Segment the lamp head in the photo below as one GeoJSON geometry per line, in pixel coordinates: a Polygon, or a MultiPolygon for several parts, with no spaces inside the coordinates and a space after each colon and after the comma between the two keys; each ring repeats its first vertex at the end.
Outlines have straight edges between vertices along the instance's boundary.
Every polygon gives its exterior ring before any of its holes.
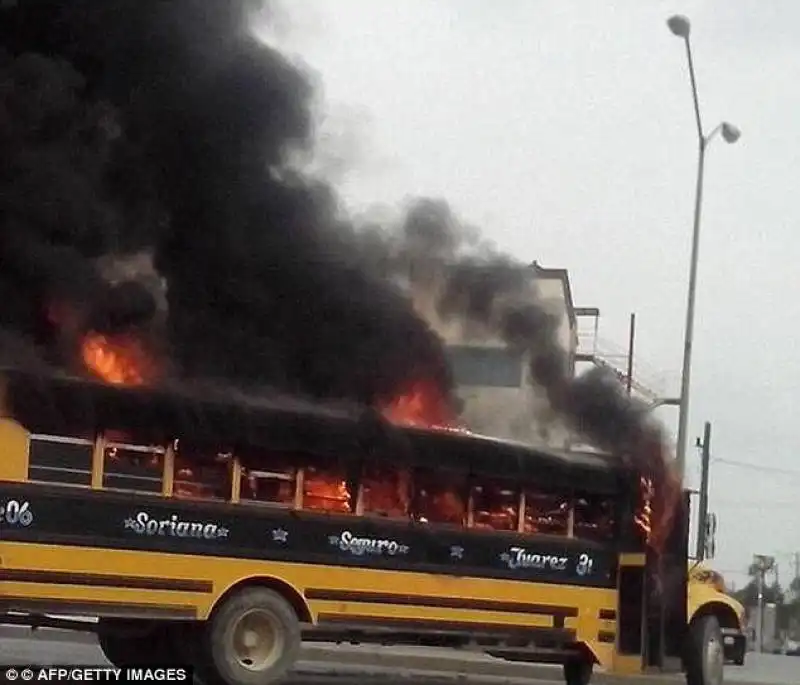
{"type": "Polygon", "coordinates": [[[667,25],[673,34],[684,39],[689,39],[691,25],[689,19],[682,15],[676,15],[671,17],[667,21],[667,25]]]}
{"type": "Polygon", "coordinates": [[[741,131],[737,127],[732,124],[728,122],[723,122],[721,130],[721,134],[726,142],[731,144],[736,142],[741,136],[741,131]]]}

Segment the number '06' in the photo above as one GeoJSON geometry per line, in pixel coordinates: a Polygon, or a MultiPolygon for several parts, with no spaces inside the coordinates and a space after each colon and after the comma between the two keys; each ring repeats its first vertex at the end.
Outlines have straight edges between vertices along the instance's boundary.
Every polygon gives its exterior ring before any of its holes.
{"type": "Polygon", "coordinates": [[[20,526],[27,527],[32,523],[34,517],[28,501],[19,501],[15,499],[11,499],[0,507],[0,522],[13,526],[20,526]]]}

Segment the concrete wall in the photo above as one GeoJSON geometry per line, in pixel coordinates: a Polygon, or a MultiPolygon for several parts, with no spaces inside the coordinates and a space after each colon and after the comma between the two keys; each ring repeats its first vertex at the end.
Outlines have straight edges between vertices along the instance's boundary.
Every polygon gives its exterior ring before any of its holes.
{"type": "MultiPolygon", "coordinates": [[[[458,394],[464,405],[463,418],[471,429],[482,434],[519,441],[534,445],[562,449],[567,446],[569,436],[564,426],[553,416],[542,390],[530,383],[527,358],[515,358],[500,340],[477,330],[469,330],[459,323],[443,324],[426,303],[417,301],[417,306],[448,345],[458,385],[458,394]],[[517,368],[516,385],[511,382],[517,368]]],[[[571,297],[566,270],[542,270],[537,274],[535,268],[531,268],[531,296],[539,298],[560,321],[558,335],[561,346],[568,354],[573,370],[577,341],[571,297]]]]}

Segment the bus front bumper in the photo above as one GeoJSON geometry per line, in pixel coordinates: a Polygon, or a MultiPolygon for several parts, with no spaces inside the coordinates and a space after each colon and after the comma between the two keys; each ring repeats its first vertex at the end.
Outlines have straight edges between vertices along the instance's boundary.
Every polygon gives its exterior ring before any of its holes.
{"type": "Polygon", "coordinates": [[[746,637],[743,632],[737,629],[722,629],[724,652],[726,661],[742,662],[746,651],[746,637]]]}

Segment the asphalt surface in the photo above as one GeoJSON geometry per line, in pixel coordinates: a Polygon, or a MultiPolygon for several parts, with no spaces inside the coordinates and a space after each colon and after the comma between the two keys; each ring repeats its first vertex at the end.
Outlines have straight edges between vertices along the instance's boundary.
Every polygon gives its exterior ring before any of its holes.
{"type": "Polygon", "coordinates": [[[793,657],[780,655],[747,653],[744,667],[731,666],[726,668],[725,677],[726,682],[733,683],[751,682],[762,683],[766,685],[798,685],[800,681],[800,657],[793,657]]]}
{"type": "MultiPolygon", "coordinates": [[[[368,646],[358,647],[346,645],[306,645],[294,676],[287,681],[287,685],[412,685],[535,685],[551,685],[562,682],[560,667],[508,663],[483,655],[450,650],[437,650],[421,648],[384,648],[368,646]]],[[[24,628],[0,626],[0,665],[82,665],[104,667],[108,665],[92,634],[43,629],[33,632],[24,628]]],[[[797,685],[800,681],[800,658],[769,655],[749,654],[745,667],[726,667],[725,682],[738,685],[797,685]]],[[[660,685],[664,683],[683,684],[683,678],[645,677],[623,679],[606,677],[598,673],[592,681],[598,685],[660,685]]]]}
{"type": "MultiPolygon", "coordinates": [[[[419,682],[428,685],[451,685],[455,682],[465,685],[550,685],[560,681],[560,669],[549,667],[544,671],[545,679],[508,677],[502,676],[473,676],[469,673],[487,662],[493,664],[498,661],[482,655],[453,655],[448,660],[434,659],[437,650],[393,650],[330,645],[309,645],[304,650],[303,658],[298,664],[298,672],[287,680],[287,685],[341,685],[373,683],[383,685],[414,685],[419,682]],[[398,668],[399,661],[412,663],[410,668],[398,668]],[[384,654],[389,657],[390,652],[396,657],[386,660],[380,658],[384,654]]],[[[14,627],[0,627],[0,664],[20,666],[35,664],[45,666],[60,665],[109,666],[92,635],[44,629],[32,632],[27,629],[14,627]]]]}

